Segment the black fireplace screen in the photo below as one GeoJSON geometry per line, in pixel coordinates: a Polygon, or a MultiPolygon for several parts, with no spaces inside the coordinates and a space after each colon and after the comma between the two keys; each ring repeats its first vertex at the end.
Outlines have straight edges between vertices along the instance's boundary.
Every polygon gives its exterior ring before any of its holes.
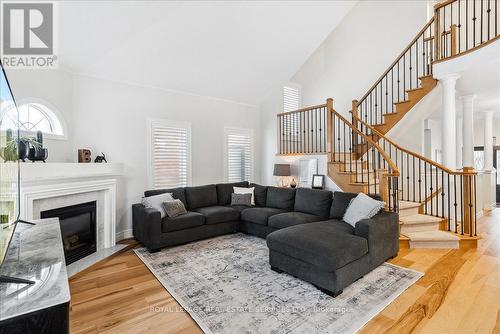
{"type": "Polygon", "coordinates": [[[55,217],[59,218],[60,226],[66,261],[66,266],[95,252],[96,252],[96,201],[54,209],[41,212],[41,218],[50,218],[55,217]]]}

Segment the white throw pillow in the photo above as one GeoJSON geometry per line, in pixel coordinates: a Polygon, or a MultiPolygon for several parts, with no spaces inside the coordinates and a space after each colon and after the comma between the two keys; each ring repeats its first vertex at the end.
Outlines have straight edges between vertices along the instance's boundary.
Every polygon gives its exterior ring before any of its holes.
{"type": "Polygon", "coordinates": [[[234,193],[239,194],[252,194],[251,201],[251,205],[253,206],[255,205],[254,196],[254,191],[255,187],[248,188],[238,187],[233,187],[233,189],[234,193]]]}
{"type": "Polygon", "coordinates": [[[172,193],[163,193],[161,194],[148,197],[144,197],[142,200],[142,204],[146,207],[149,208],[153,208],[159,211],[160,211],[161,217],[162,218],[166,217],[166,212],[163,205],[164,202],[173,201],[174,199],[172,195],[172,193]]]}
{"type": "Polygon", "coordinates": [[[377,214],[381,209],[385,207],[386,203],[381,201],[376,200],[363,193],[359,193],[350,203],[344,215],[343,220],[354,227],[358,221],[371,218],[377,214]]]}

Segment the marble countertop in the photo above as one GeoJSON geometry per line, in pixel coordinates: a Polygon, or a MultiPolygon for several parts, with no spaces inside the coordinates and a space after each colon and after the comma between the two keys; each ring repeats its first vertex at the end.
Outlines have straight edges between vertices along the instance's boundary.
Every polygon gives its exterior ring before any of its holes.
{"type": "Polygon", "coordinates": [[[36,282],[30,285],[22,284],[0,283],[0,321],[42,309],[69,302],[70,294],[59,222],[57,218],[52,218],[34,221],[35,225],[18,224],[16,230],[8,250],[5,261],[0,271],[0,275],[26,279],[36,282]]]}

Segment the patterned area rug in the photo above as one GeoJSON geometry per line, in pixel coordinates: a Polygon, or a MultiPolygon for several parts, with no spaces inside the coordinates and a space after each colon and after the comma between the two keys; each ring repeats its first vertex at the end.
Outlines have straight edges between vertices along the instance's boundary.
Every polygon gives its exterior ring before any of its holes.
{"type": "MultiPolygon", "coordinates": [[[[385,263],[344,290],[343,294],[335,298],[326,295],[310,284],[286,274],[279,274],[271,270],[268,261],[268,249],[264,239],[243,234],[233,234],[166,249],[160,252],[151,254],[143,248],[134,251],[169,292],[200,326],[205,333],[354,333],[421,277],[422,273],[385,263]]],[[[152,312],[171,312],[180,311],[174,309],[153,308],[152,312]]]]}

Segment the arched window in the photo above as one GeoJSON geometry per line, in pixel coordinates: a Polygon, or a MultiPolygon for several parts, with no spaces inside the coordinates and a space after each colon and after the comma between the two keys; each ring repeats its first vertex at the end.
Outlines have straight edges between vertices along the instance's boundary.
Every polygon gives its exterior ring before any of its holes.
{"type": "MultiPolygon", "coordinates": [[[[26,103],[18,105],[19,115],[19,127],[21,132],[28,134],[34,133],[40,130],[46,135],[57,137],[64,137],[65,135],[63,127],[61,122],[54,112],[45,105],[40,103],[26,103]]],[[[17,118],[15,107],[11,106],[4,111],[2,113],[0,120],[0,129],[3,130],[12,129],[16,128],[17,118]]]]}

